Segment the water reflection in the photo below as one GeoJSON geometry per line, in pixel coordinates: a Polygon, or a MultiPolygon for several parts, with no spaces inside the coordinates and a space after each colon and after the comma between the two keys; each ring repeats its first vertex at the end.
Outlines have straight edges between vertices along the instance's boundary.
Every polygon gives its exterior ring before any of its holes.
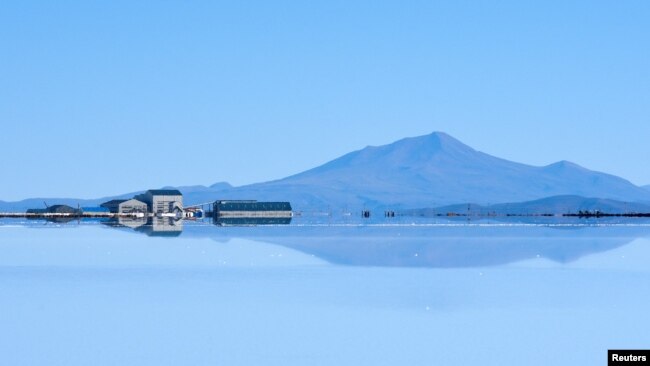
{"type": "Polygon", "coordinates": [[[98,350],[121,357],[101,358],[100,364],[124,364],[124,349],[129,359],[150,360],[151,364],[201,364],[214,359],[223,364],[326,364],[489,365],[523,363],[535,365],[596,364],[610,344],[639,349],[647,338],[647,313],[649,273],[645,261],[650,253],[645,240],[636,241],[624,250],[596,256],[577,265],[551,269],[525,266],[461,270],[410,270],[403,267],[445,268],[499,265],[539,257],[563,263],[623,246],[649,234],[649,226],[453,226],[399,225],[395,226],[299,224],[243,227],[213,225],[212,221],[181,222],[166,220],[115,220],[102,225],[88,219],[61,225],[44,225],[45,221],[0,220],[0,226],[2,294],[0,322],[6,330],[1,338],[3,364],[47,364],[57,360],[67,364],[96,357],[98,350]],[[165,239],[147,237],[141,233],[162,232],[154,227],[184,232],[180,237],[165,239]],[[81,344],[71,363],[69,345],[81,344]],[[621,254],[638,256],[635,261],[621,259],[621,254]],[[325,265],[311,255],[337,265],[325,265]],[[545,351],[552,346],[559,352],[545,351]]]}
{"type": "Polygon", "coordinates": [[[145,234],[149,236],[158,236],[175,237],[180,236],[183,231],[183,220],[170,217],[157,217],[139,218],[135,217],[131,218],[127,217],[121,217],[107,220],[103,222],[105,225],[116,228],[128,228],[145,234]]]}
{"type": "Polygon", "coordinates": [[[606,251],[623,246],[638,238],[650,236],[650,227],[509,227],[487,226],[429,227],[414,226],[378,227],[291,227],[224,228],[220,230],[207,230],[195,227],[189,227],[185,236],[208,237],[220,242],[241,238],[285,246],[339,265],[390,267],[424,267],[447,268],[495,266],[531,259],[543,258],[559,263],[567,263],[592,254],[606,251]]]}
{"type": "Polygon", "coordinates": [[[532,259],[546,259],[558,263],[568,263],[592,254],[608,251],[625,245],[639,238],[650,237],[650,226],[636,220],[604,225],[588,225],[565,222],[561,225],[526,225],[497,223],[472,225],[459,225],[451,221],[430,225],[423,223],[408,225],[367,225],[362,223],[337,225],[298,222],[291,224],[291,218],[282,219],[264,218],[230,218],[226,219],[187,221],[166,217],[154,218],[121,218],[102,222],[110,227],[153,236],[177,237],[181,235],[186,239],[212,239],[218,245],[234,239],[246,239],[258,242],[279,245],[322,259],[333,264],[351,266],[449,268],[497,266],[532,259]]]}
{"type": "Polygon", "coordinates": [[[280,225],[290,225],[292,218],[290,217],[225,217],[215,217],[213,220],[214,225],[221,226],[257,226],[280,225]]]}
{"type": "MultiPolygon", "coordinates": [[[[117,218],[112,218],[101,222],[109,227],[118,228],[129,228],[139,232],[145,233],[149,236],[180,236],[183,231],[184,225],[184,219],[171,217],[121,217],[117,218]]],[[[214,218],[211,223],[216,226],[242,227],[261,226],[268,226],[289,225],[291,222],[291,217],[259,217],[255,218],[247,217],[231,217],[229,218],[214,218]]],[[[198,220],[198,222],[205,224],[209,221],[198,220]]],[[[197,220],[192,220],[189,222],[197,222],[197,220]]]]}
{"type": "Polygon", "coordinates": [[[72,216],[58,216],[56,217],[44,217],[46,218],[38,217],[39,218],[31,217],[27,217],[26,219],[30,221],[44,221],[48,223],[64,224],[76,221],[78,222],[80,219],[76,217],[72,216]]]}

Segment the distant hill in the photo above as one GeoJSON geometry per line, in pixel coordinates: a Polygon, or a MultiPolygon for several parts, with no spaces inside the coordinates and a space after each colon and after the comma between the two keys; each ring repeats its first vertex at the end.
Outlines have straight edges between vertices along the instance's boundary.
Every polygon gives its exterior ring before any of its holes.
{"type": "MultiPolygon", "coordinates": [[[[368,147],[345,155],[313,169],[279,180],[222,190],[218,196],[234,198],[252,198],[270,200],[289,200],[299,209],[334,207],[385,207],[402,208],[431,207],[462,202],[472,202],[479,204],[528,201],[553,196],[571,195],[594,197],[633,202],[643,201],[650,202],[650,191],[636,186],[627,180],[608,174],[592,171],[564,160],[541,168],[505,160],[477,151],[444,133],[436,132],[429,135],[403,139],[388,145],[368,147]]],[[[189,195],[189,200],[202,201],[212,196],[213,192],[203,192],[196,195],[189,195]]]]}
{"type": "Polygon", "coordinates": [[[647,190],[650,191],[650,185],[644,185],[646,186],[643,186],[641,187],[647,190]]]}
{"type": "MultiPolygon", "coordinates": [[[[477,151],[441,131],[427,135],[403,139],[384,146],[370,146],[347,154],[313,169],[278,180],[237,187],[224,183],[218,183],[209,187],[199,186],[177,187],[184,195],[186,205],[213,201],[217,199],[248,199],[290,201],[296,210],[339,208],[357,209],[362,207],[373,208],[388,207],[396,209],[432,207],[468,202],[483,205],[510,202],[522,202],[557,196],[595,197],[626,202],[650,202],[650,189],[639,187],[624,179],[613,175],[592,171],[567,161],[561,161],[547,166],[539,167],[508,161],[477,151]]],[[[16,202],[0,202],[0,210],[12,207],[24,207],[28,203],[41,207],[41,199],[16,202]]],[[[75,203],[78,201],[49,199],[48,203],[75,203]]],[[[102,200],[83,200],[81,205],[89,205],[102,200]]],[[[128,194],[116,197],[132,196],[128,194]]]]}
{"type": "MultiPolygon", "coordinates": [[[[98,206],[104,202],[115,199],[125,199],[132,198],[138,194],[144,193],[145,189],[141,191],[133,192],[123,194],[92,199],[66,198],[55,198],[51,197],[37,198],[31,198],[19,201],[10,202],[0,201],[0,211],[21,212],[31,208],[43,208],[47,205],[62,204],[68,205],[74,207],[91,207],[98,206]]],[[[208,192],[211,194],[225,188],[233,188],[229,183],[221,182],[208,187],[200,185],[173,187],[169,186],[161,187],[153,187],[164,189],[179,189],[186,196],[208,192]]]]}
{"type": "Polygon", "coordinates": [[[119,199],[132,198],[133,196],[143,192],[135,192],[114,196],[104,197],[96,199],[63,198],[54,198],[50,197],[40,198],[31,198],[19,201],[10,202],[0,201],[0,211],[7,212],[23,212],[30,208],[45,208],[46,203],[49,206],[57,204],[62,204],[74,207],[90,207],[97,206],[102,203],[114,199],[119,199]]]}
{"type": "Polygon", "coordinates": [[[570,195],[572,196],[556,196],[532,201],[513,203],[498,204],[485,206],[474,204],[459,204],[433,208],[425,208],[406,210],[402,214],[418,216],[428,216],[445,215],[450,213],[476,215],[488,215],[492,214],[503,215],[509,214],[522,215],[531,215],[577,213],[580,211],[597,211],[614,214],[629,213],[650,213],[650,204],[625,202],[607,199],[593,198],[588,198],[570,195]]]}

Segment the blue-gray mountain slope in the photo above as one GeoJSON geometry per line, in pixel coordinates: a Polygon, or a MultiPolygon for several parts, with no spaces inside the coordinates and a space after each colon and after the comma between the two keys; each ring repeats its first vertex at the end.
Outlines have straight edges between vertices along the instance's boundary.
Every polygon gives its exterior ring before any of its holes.
{"type": "MultiPolygon", "coordinates": [[[[397,208],[435,207],[448,204],[472,202],[482,204],[530,201],[551,196],[572,195],[603,198],[629,202],[636,201],[650,202],[650,191],[637,186],[624,179],[608,174],[592,171],[564,160],[541,168],[505,160],[477,151],[444,133],[438,132],[429,135],[403,139],[388,145],[365,148],[345,155],[313,169],[280,180],[221,190],[219,196],[231,198],[248,198],[278,200],[290,200],[296,209],[335,207],[372,207],[389,206],[397,208]]],[[[199,201],[207,197],[187,197],[199,201]]],[[[211,194],[203,191],[200,195],[211,194]]]]}
{"type": "MultiPolygon", "coordinates": [[[[592,171],[572,163],[564,161],[541,167],[512,162],[477,151],[444,133],[438,132],[429,135],[403,139],[388,145],[368,147],[345,155],[313,169],[278,180],[238,187],[233,187],[225,183],[219,183],[209,187],[200,186],[178,187],[185,196],[185,205],[208,202],[218,199],[248,199],[290,201],[295,210],[347,208],[353,210],[360,208],[390,207],[394,209],[432,207],[469,202],[482,205],[536,200],[548,197],[568,195],[609,199],[627,202],[650,202],[650,190],[635,185],[624,179],[608,174],[592,171]]],[[[18,202],[0,202],[0,210],[42,207],[41,199],[18,202]]],[[[67,203],[75,206],[78,200],[70,199],[60,202],[55,199],[48,199],[48,204],[67,203]]],[[[103,200],[87,200],[80,205],[95,205],[103,200]]],[[[129,194],[116,197],[129,197],[133,195],[129,194]]]]}

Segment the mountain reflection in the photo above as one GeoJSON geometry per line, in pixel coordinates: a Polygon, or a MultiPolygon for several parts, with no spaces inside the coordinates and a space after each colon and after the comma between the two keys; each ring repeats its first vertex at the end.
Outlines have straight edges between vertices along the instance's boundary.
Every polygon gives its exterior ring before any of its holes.
{"type": "Polygon", "coordinates": [[[208,222],[186,222],[170,218],[148,218],[150,219],[111,220],[104,223],[112,227],[127,228],[152,236],[180,236],[182,231],[184,238],[210,238],[218,242],[224,242],[237,238],[284,246],[325,260],[333,264],[355,266],[451,268],[468,267],[497,266],[529,259],[544,258],[560,263],[567,263],[589,255],[614,249],[625,245],[638,238],[650,236],[650,227],[638,225],[609,225],[605,226],[571,225],[558,226],[542,225],[429,225],[290,225],[291,220],[253,219],[240,219],[216,220],[208,222]]]}
{"type": "MultiPolygon", "coordinates": [[[[232,238],[243,238],[285,246],[320,258],[334,264],[358,266],[399,267],[421,267],[444,268],[497,266],[529,259],[544,258],[561,263],[571,262],[588,255],[621,247],[640,237],[649,236],[650,228],[642,227],[584,227],[573,230],[561,230],[551,227],[460,227],[305,227],[275,228],[271,230],[260,230],[256,227],[246,231],[230,228],[232,230],[210,231],[210,235],[214,240],[223,241],[232,238]]],[[[205,234],[197,232],[199,237],[205,234]]]]}

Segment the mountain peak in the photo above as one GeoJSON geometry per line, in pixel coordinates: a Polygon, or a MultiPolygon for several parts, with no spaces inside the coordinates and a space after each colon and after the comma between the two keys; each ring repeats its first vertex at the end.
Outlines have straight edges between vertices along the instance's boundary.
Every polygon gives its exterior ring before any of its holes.
{"type": "Polygon", "coordinates": [[[230,183],[223,181],[222,182],[218,182],[213,184],[209,186],[210,189],[215,190],[223,190],[233,188],[233,187],[230,183]]]}
{"type": "Polygon", "coordinates": [[[390,153],[395,153],[400,155],[405,158],[411,157],[412,158],[426,159],[441,153],[454,156],[462,156],[477,153],[474,149],[451,136],[443,132],[437,131],[427,135],[405,138],[390,144],[376,147],[390,153]]]}
{"type": "Polygon", "coordinates": [[[574,169],[586,171],[587,169],[579,165],[569,161],[566,160],[562,160],[548,165],[544,167],[544,169],[549,170],[561,170],[574,169]]]}
{"type": "Polygon", "coordinates": [[[444,132],[436,131],[426,135],[404,138],[389,144],[377,146],[369,146],[347,154],[320,166],[288,178],[298,177],[303,178],[326,172],[333,172],[342,169],[348,169],[353,171],[360,167],[378,172],[382,175],[386,175],[388,171],[411,169],[426,169],[438,165],[442,161],[448,162],[453,161],[460,165],[475,158],[480,153],[444,132]]]}
{"type": "MultiPolygon", "coordinates": [[[[310,170],[279,180],[238,187],[233,187],[223,181],[208,188],[202,186],[176,187],[189,197],[187,202],[207,202],[218,196],[236,198],[255,198],[261,200],[289,200],[300,209],[323,207],[375,207],[408,208],[472,202],[479,204],[529,201],[552,196],[574,195],[612,199],[625,202],[650,202],[650,191],[647,186],[641,188],[622,178],[590,170],[568,161],[561,161],[542,167],[512,162],[477,151],[445,133],[436,131],[423,136],[405,138],[390,144],[366,148],[352,152],[310,170]]],[[[40,200],[30,201],[29,205],[40,205],[40,200]]]]}
{"type": "Polygon", "coordinates": [[[441,147],[448,147],[453,146],[473,150],[472,148],[466,145],[459,140],[446,133],[438,131],[435,131],[430,134],[426,135],[405,138],[396,142],[396,143],[403,142],[417,142],[428,143],[437,145],[441,147]]]}
{"type": "Polygon", "coordinates": [[[430,134],[425,136],[427,136],[431,138],[436,138],[442,140],[448,140],[457,142],[461,142],[450,135],[444,132],[440,131],[434,131],[430,134]]]}
{"type": "MultiPolygon", "coordinates": [[[[444,132],[436,131],[426,135],[406,138],[384,145],[367,147],[347,154],[315,168],[271,183],[275,191],[284,187],[288,192],[301,191],[304,202],[351,205],[356,202],[369,206],[389,205],[406,207],[420,205],[424,202],[433,202],[437,204],[449,204],[461,202],[490,203],[528,201],[551,196],[572,195],[607,198],[625,201],[650,201],[650,191],[635,186],[622,178],[590,170],[565,160],[541,167],[518,163],[498,158],[476,150],[444,132]]],[[[263,185],[256,185],[256,190],[263,185]]]]}

